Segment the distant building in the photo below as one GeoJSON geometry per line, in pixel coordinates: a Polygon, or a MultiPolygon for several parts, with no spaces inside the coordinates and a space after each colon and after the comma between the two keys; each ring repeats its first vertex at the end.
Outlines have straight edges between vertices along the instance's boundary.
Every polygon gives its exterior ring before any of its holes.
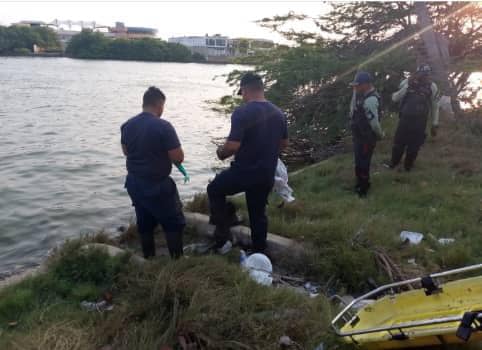
{"type": "Polygon", "coordinates": [[[230,40],[231,55],[235,56],[249,56],[253,55],[258,51],[264,51],[269,50],[275,47],[275,43],[271,40],[266,39],[248,38],[234,38],[230,40]]]}
{"type": "Polygon", "coordinates": [[[153,28],[141,27],[126,27],[123,22],[116,22],[114,27],[109,27],[107,32],[104,33],[106,36],[114,38],[126,38],[130,39],[151,38],[155,38],[157,34],[157,30],[153,28]]]}
{"type": "Polygon", "coordinates": [[[80,31],[68,30],[59,28],[56,31],[59,41],[64,51],[67,46],[68,42],[72,39],[72,37],[80,33],[78,32],[80,31]]]}
{"type": "Polygon", "coordinates": [[[212,36],[206,35],[204,36],[192,36],[172,37],[168,39],[168,42],[181,44],[189,48],[193,53],[195,52],[203,55],[208,59],[211,57],[233,57],[254,55],[258,51],[268,50],[273,48],[275,44],[272,40],[249,38],[237,38],[231,39],[225,36],[218,34],[212,36]]]}
{"type": "Polygon", "coordinates": [[[24,20],[16,23],[11,24],[14,26],[23,27],[40,27],[48,25],[46,23],[41,21],[28,20],[24,20]]]}
{"type": "Polygon", "coordinates": [[[204,36],[192,36],[172,37],[168,39],[168,42],[181,44],[187,47],[194,53],[198,53],[206,57],[213,56],[229,56],[229,37],[218,34],[212,36],[206,35],[204,36]]]}
{"type": "Polygon", "coordinates": [[[102,33],[106,37],[114,39],[121,38],[131,39],[150,38],[155,38],[157,34],[157,30],[153,28],[141,27],[128,27],[122,22],[116,22],[114,27],[99,24],[94,21],[83,21],[61,20],[56,19],[48,23],[41,21],[25,20],[13,24],[14,26],[33,27],[50,27],[57,33],[60,43],[64,49],[73,36],[79,34],[82,30],[86,29],[102,33]]]}

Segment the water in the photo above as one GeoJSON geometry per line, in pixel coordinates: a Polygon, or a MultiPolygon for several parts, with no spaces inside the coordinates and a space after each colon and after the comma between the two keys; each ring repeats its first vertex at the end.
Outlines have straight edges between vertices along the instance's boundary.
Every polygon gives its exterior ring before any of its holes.
{"type": "Polygon", "coordinates": [[[185,166],[191,176],[191,183],[184,186],[180,173],[172,172],[184,200],[196,192],[202,191],[220,163],[215,158],[215,146],[211,140],[226,135],[229,119],[210,110],[206,102],[232,92],[222,78],[212,80],[215,76],[229,72],[236,66],[188,64],[74,60],[65,58],[0,58],[0,274],[38,263],[52,247],[67,238],[102,229],[113,230],[120,225],[125,225],[135,217],[124,187],[125,165],[119,142],[119,127],[129,117],[139,113],[143,91],[150,85],[158,85],[168,95],[164,117],[175,126],[186,153],[185,166]]]}

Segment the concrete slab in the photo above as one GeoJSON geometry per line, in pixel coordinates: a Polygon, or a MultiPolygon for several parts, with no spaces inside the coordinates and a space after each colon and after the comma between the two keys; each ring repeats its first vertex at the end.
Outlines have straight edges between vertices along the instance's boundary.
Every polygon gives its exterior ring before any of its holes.
{"type": "MultiPolygon", "coordinates": [[[[274,257],[282,257],[286,258],[288,254],[291,256],[299,256],[303,254],[303,246],[299,243],[291,239],[274,234],[268,233],[267,241],[268,249],[268,253],[274,257]]],[[[214,237],[214,226],[209,224],[209,216],[198,213],[185,212],[187,224],[195,229],[198,234],[212,238],[214,237]]],[[[244,226],[235,226],[231,228],[231,233],[236,242],[249,243],[251,240],[251,232],[249,228],[244,226]]]]}

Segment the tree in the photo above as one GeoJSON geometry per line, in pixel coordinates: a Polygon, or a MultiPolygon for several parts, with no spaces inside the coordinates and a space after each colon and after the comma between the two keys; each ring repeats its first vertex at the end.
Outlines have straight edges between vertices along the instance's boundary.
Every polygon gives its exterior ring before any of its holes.
{"type": "Polygon", "coordinates": [[[72,57],[77,58],[106,59],[156,61],[189,62],[193,60],[191,53],[186,47],[179,44],[168,43],[161,40],[152,38],[132,39],[112,39],[106,38],[102,33],[85,30],[79,34],[74,36],[69,43],[66,49],[66,54],[72,57]]]}
{"type": "Polygon", "coordinates": [[[435,80],[439,83],[442,92],[444,92],[451,97],[452,105],[454,111],[456,115],[460,115],[460,106],[457,99],[457,94],[452,84],[449,80],[447,63],[442,55],[440,44],[437,40],[435,33],[433,29],[433,24],[429,14],[427,6],[425,2],[415,2],[415,8],[417,15],[420,34],[427,52],[427,58],[434,70],[435,80]]]}
{"type": "Polygon", "coordinates": [[[29,50],[31,53],[35,44],[47,50],[60,50],[60,44],[56,34],[52,29],[44,27],[20,27],[14,26],[6,27],[0,26],[0,54],[7,54],[15,52],[19,50],[29,50]]]}
{"type": "Polygon", "coordinates": [[[107,58],[106,50],[108,45],[108,39],[102,34],[98,32],[94,32],[90,30],[84,30],[79,34],[73,36],[69,42],[66,48],[66,54],[72,57],[79,58],[89,58],[93,59],[100,58],[107,58]]]}
{"type": "MultiPolygon", "coordinates": [[[[260,20],[259,24],[279,33],[297,46],[290,48],[277,48],[267,58],[261,54],[256,59],[256,70],[265,76],[268,88],[267,95],[285,109],[295,130],[314,139],[323,140],[323,136],[331,137],[344,131],[347,121],[350,92],[346,86],[357,70],[369,70],[375,76],[377,88],[381,93],[385,109],[395,110],[390,97],[407,73],[415,70],[417,64],[421,59],[421,52],[427,49],[421,37],[420,31],[414,4],[410,2],[354,2],[350,3],[335,3],[327,14],[314,17],[293,13],[260,20]],[[316,25],[317,31],[293,31],[290,23],[298,21],[310,21],[316,25]]],[[[464,70],[467,59],[480,62],[480,43],[482,11],[467,10],[470,6],[466,3],[427,3],[427,9],[437,40],[449,39],[448,51],[451,58],[449,65],[449,79],[456,88],[455,95],[460,98],[466,91],[469,74],[464,70]]],[[[235,72],[229,78],[234,79],[240,72],[235,72]]]]}

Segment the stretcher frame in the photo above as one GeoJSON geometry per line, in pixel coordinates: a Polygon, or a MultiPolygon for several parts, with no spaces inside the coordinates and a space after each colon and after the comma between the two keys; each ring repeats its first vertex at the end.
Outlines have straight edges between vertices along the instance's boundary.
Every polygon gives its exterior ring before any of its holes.
{"type": "MultiPolygon", "coordinates": [[[[381,286],[355,299],[346,305],[341,312],[336,315],[332,320],[331,325],[337,335],[341,337],[349,337],[354,344],[358,342],[352,337],[359,335],[383,332],[388,332],[392,339],[404,340],[405,334],[404,329],[410,329],[427,326],[444,324],[456,322],[462,322],[464,315],[460,316],[450,316],[407,322],[381,327],[375,327],[358,330],[348,331],[342,331],[343,326],[349,324],[355,324],[357,321],[357,310],[354,310],[358,303],[368,300],[371,300],[377,296],[384,295],[390,291],[394,294],[396,288],[411,286],[415,284],[421,284],[427,296],[434,293],[443,292],[442,288],[438,287],[436,280],[440,278],[471,272],[478,270],[482,270],[482,264],[478,264],[433,274],[425,277],[420,277],[381,286]],[[340,321],[344,322],[342,327],[339,327],[340,321]]],[[[478,331],[482,326],[482,310],[467,310],[467,312],[475,313],[474,318],[479,324],[478,331]]],[[[335,295],[332,299],[337,299],[343,302],[341,298],[335,295]]]]}

